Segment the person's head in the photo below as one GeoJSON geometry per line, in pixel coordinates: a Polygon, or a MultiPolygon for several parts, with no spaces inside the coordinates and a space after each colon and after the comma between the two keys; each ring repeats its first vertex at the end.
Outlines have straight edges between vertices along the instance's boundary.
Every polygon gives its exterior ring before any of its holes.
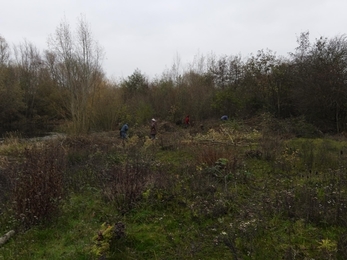
{"type": "Polygon", "coordinates": [[[153,122],[157,122],[156,121],[153,117],[151,121],[153,122]]]}

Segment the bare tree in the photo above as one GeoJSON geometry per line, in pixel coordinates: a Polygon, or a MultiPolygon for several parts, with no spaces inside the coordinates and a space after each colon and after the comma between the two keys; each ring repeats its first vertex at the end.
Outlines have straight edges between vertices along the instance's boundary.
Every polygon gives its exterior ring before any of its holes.
{"type": "Polygon", "coordinates": [[[6,64],[9,60],[10,54],[10,50],[8,44],[4,38],[0,35],[0,65],[2,65],[6,64]]]}
{"type": "MultiPolygon", "coordinates": [[[[65,101],[66,108],[69,112],[72,120],[72,131],[76,133],[81,132],[88,132],[90,125],[90,118],[89,113],[94,101],[94,96],[96,92],[96,88],[101,84],[103,76],[101,61],[103,57],[103,52],[96,41],[93,40],[91,31],[84,17],[81,17],[78,22],[78,27],[74,35],[66,21],[62,22],[56,30],[55,34],[49,39],[50,55],[50,69],[57,80],[58,78],[59,87],[67,91],[69,95],[65,101]]],[[[66,93],[65,91],[61,93],[66,93]]]]}
{"type": "Polygon", "coordinates": [[[31,119],[34,115],[34,111],[35,102],[39,86],[41,79],[41,73],[43,68],[43,64],[41,56],[39,50],[31,43],[24,41],[24,43],[20,44],[18,48],[14,47],[15,53],[16,64],[19,82],[24,94],[24,101],[26,105],[25,116],[27,119],[31,119]]]}
{"type": "Polygon", "coordinates": [[[16,73],[16,69],[11,64],[11,52],[9,46],[4,38],[0,37],[0,128],[7,129],[11,129],[11,124],[17,121],[21,118],[21,113],[20,111],[24,110],[23,95],[22,91],[20,88],[18,79],[16,73]]]}
{"type": "Polygon", "coordinates": [[[221,89],[225,89],[231,86],[234,90],[237,87],[240,81],[243,76],[243,64],[242,59],[240,55],[236,56],[224,56],[217,60],[215,58],[211,58],[209,64],[209,71],[213,77],[215,83],[217,87],[221,89]]]}
{"type": "Polygon", "coordinates": [[[344,35],[330,39],[325,37],[321,37],[312,44],[308,45],[308,35],[303,35],[297,53],[292,55],[294,59],[292,67],[293,74],[291,87],[297,113],[305,116],[308,121],[314,124],[324,131],[333,131],[338,132],[346,130],[347,114],[347,107],[346,103],[347,97],[346,87],[347,79],[347,37],[344,35]]]}

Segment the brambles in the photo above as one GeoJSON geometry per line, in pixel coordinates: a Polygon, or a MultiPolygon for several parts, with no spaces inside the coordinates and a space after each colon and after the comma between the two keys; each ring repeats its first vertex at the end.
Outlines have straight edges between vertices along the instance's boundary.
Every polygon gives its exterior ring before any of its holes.
{"type": "Polygon", "coordinates": [[[58,210],[59,202],[62,198],[63,194],[63,179],[65,168],[65,153],[59,143],[55,142],[50,142],[46,144],[34,146],[30,149],[26,149],[24,154],[25,158],[23,162],[20,162],[12,168],[11,175],[14,181],[13,193],[14,209],[16,216],[25,227],[30,227],[30,226],[50,219],[58,210]]]}
{"type": "Polygon", "coordinates": [[[129,210],[134,207],[135,203],[141,198],[149,180],[149,176],[151,172],[149,166],[144,163],[137,162],[136,164],[127,163],[123,166],[115,166],[109,170],[107,174],[109,177],[109,181],[106,183],[104,183],[104,194],[106,198],[116,204],[117,208],[120,212],[125,212],[129,210]]]}

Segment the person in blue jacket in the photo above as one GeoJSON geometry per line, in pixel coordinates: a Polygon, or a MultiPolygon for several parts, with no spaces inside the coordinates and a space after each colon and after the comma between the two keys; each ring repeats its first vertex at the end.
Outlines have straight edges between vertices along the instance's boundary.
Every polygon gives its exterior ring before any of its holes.
{"type": "Polygon", "coordinates": [[[121,127],[120,132],[120,136],[122,139],[126,139],[127,137],[127,132],[129,128],[127,123],[126,123],[121,127]]]}
{"type": "Polygon", "coordinates": [[[224,121],[228,120],[228,116],[227,115],[223,115],[221,118],[222,121],[224,121]]]}

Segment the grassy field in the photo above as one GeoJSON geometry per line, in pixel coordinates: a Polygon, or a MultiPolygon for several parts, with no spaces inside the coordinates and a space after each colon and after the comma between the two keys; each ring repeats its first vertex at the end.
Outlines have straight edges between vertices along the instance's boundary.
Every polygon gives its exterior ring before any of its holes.
{"type": "Polygon", "coordinates": [[[325,136],[306,125],[295,126],[291,123],[275,121],[265,117],[247,121],[210,121],[186,129],[161,121],[157,140],[148,140],[148,127],[130,127],[129,138],[123,142],[116,132],[91,134],[87,136],[69,136],[39,143],[24,141],[14,136],[7,137],[0,146],[0,236],[11,230],[17,232],[0,249],[0,259],[223,259],[347,259],[347,172],[347,142],[344,136],[325,136]]]}

